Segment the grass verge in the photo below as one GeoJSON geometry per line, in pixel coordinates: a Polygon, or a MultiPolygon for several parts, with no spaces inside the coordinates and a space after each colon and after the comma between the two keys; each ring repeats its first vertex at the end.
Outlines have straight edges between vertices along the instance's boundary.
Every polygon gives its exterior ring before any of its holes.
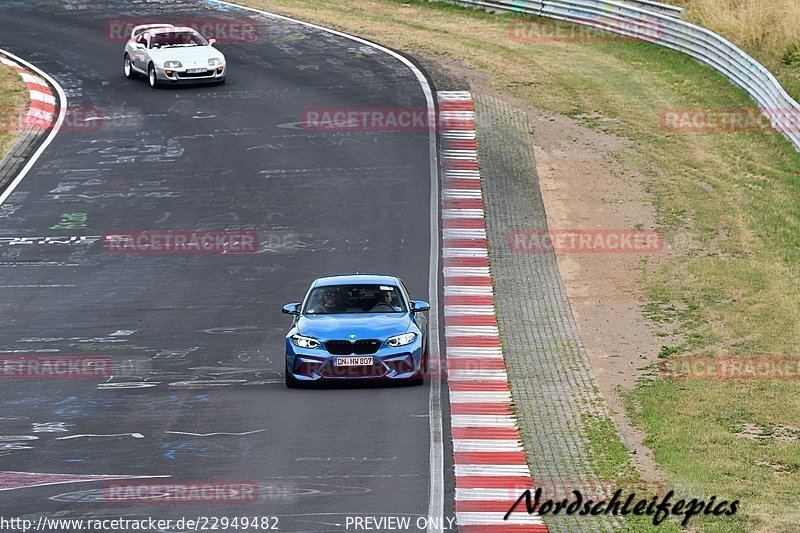
{"type": "Polygon", "coordinates": [[[17,72],[5,65],[0,64],[0,160],[4,157],[7,152],[14,144],[19,136],[16,126],[22,113],[27,108],[29,96],[27,88],[17,72]]]}
{"type": "MultiPolygon", "coordinates": [[[[496,88],[536,107],[575,117],[595,117],[585,124],[633,141],[633,147],[618,157],[649,177],[661,231],[665,232],[671,252],[655,271],[642,269],[651,302],[645,311],[657,327],[678,327],[687,340],[685,345],[661,350],[666,357],[681,354],[740,356],[755,355],[796,356],[800,327],[800,159],[785,139],[773,132],[710,133],[692,134],[665,131],[661,126],[661,110],[672,108],[735,109],[754,106],[746,94],[709,69],[680,54],[643,42],[571,42],[523,43],[509,39],[511,16],[497,16],[437,3],[383,0],[332,0],[309,3],[296,0],[248,0],[242,3],[353,33],[412,54],[453,58],[486,74],[496,88]]],[[[629,415],[646,430],[656,460],[667,481],[680,495],[742,501],[736,517],[692,519],[695,531],[794,531],[798,520],[796,505],[800,487],[800,387],[797,382],[677,382],[654,375],[629,396],[629,415]],[[755,428],[761,432],[759,438],[750,438],[755,428]]],[[[598,443],[608,428],[597,428],[598,443]]]]}

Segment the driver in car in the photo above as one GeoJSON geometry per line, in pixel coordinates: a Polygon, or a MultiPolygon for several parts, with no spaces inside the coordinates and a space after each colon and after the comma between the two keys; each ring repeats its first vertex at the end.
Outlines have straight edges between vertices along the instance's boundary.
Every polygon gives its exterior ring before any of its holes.
{"type": "Polygon", "coordinates": [[[322,301],[320,302],[311,309],[311,312],[316,313],[339,313],[343,312],[343,307],[340,303],[336,292],[332,290],[325,290],[322,301]]]}
{"type": "Polygon", "coordinates": [[[391,291],[380,291],[377,295],[377,303],[372,307],[371,312],[398,312],[402,310],[399,306],[396,306],[392,304],[393,297],[391,291]]]}

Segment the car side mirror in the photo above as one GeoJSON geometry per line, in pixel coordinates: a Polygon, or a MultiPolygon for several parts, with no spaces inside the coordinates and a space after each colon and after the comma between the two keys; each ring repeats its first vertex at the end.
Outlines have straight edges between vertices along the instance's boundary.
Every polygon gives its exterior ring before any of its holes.
{"type": "Polygon", "coordinates": [[[212,38],[211,40],[210,38],[208,42],[210,46],[213,46],[217,41],[216,39],[212,38]]]}
{"type": "Polygon", "coordinates": [[[422,301],[411,301],[411,313],[430,311],[430,305],[426,302],[422,301]]]}
{"type": "Polygon", "coordinates": [[[282,311],[285,314],[296,315],[300,315],[300,303],[291,303],[283,306],[282,311]]]}
{"type": "Polygon", "coordinates": [[[139,43],[135,43],[134,46],[135,50],[136,49],[142,50],[146,48],[145,47],[143,44],[139,43]]]}

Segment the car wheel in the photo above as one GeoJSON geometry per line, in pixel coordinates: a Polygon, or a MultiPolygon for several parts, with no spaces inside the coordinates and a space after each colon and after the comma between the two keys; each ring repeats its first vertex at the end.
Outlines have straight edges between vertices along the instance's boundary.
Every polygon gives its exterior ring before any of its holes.
{"type": "Polygon", "coordinates": [[[129,79],[133,79],[137,76],[132,66],[131,60],[127,53],[124,57],[124,70],[125,76],[129,79]]]}
{"type": "Polygon", "coordinates": [[[155,68],[151,63],[148,70],[148,81],[151,88],[157,88],[159,83],[157,77],[156,73],[155,68]]]}
{"type": "Polygon", "coordinates": [[[289,371],[288,360],[285,360],[285,370],[284,374],[285,378],[285,384],[287,388],[301,388],[301,383],[295,378],[293,376],[289,371]]]}

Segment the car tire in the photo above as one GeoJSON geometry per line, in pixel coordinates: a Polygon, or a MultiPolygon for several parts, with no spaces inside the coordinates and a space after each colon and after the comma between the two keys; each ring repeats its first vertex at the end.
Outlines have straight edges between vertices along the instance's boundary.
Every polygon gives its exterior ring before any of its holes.
{"type": "Polygon", "coordinates": [[[295,378],[293,376],[289,371],[288,364],[288,358],[285,362],[285,369],[284,373],[285,379],[285,384],[287,388],[301,388],[301,383],[295,378]]]}
{"type": "Polygon", "coordinates": [[[134,79],[137,77],[137,73],[133,68],[131,60],[128,54],[125,54],[124,59],[124,71],[126,78],[130,79],[134,79]]]}
{"type": "Polygon", "coordinates": [[[148,82],[151,88],[156,88],[159,86],[159,82],[156,73],[154,65],[150,63],[148,70],[148,82]]]}

